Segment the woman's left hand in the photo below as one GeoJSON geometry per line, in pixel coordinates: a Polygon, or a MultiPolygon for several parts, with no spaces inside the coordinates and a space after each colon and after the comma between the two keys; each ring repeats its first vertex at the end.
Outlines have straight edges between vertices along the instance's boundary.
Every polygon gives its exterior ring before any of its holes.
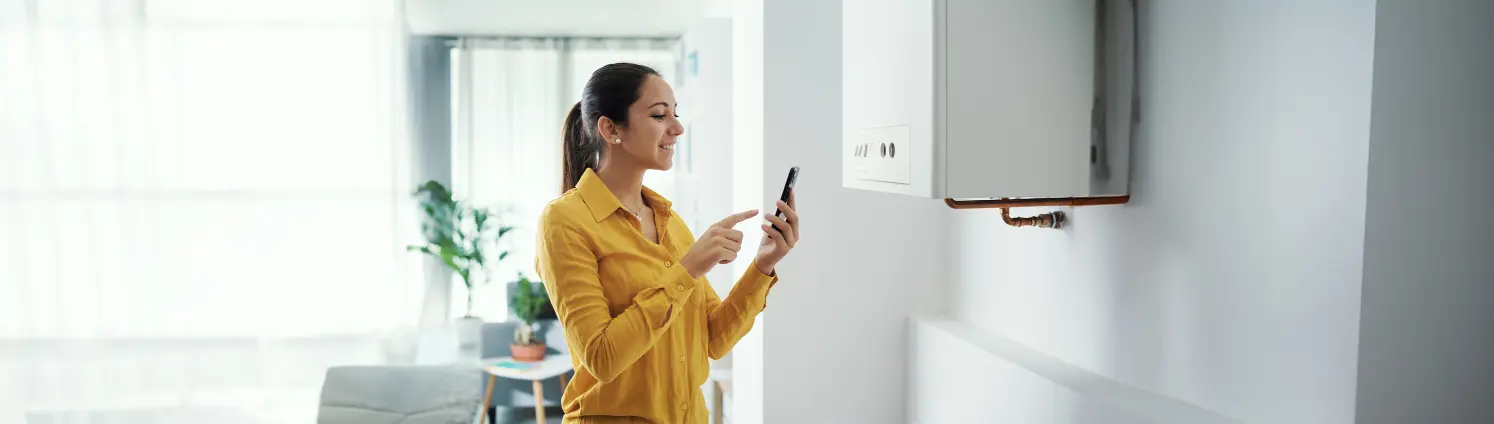
{"type": "Polygon", "coordinates": [[[799,217],[793,207],[795,200],[794,192],[790,190],[788,202],[778,201],[777,208],[782,211],[784,216],[764,215],[767,220],[779,228],[775,229],[770,225],[761,225],[765,235],[760,245],[755,262],[758,270],[764,274],[772,275],[777,263],[787,255],[794,247],[798,241],[800,224],[799,217]]]}

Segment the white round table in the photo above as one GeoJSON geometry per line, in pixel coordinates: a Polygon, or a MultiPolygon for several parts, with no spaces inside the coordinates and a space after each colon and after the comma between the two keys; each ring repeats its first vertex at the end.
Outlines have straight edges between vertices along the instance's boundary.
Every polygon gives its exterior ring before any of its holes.
{"type": "Polygon", "coordinates": [[[546,423],[542,383],[546,379],[558,377],[563,391],[567,383],[565,375],[573,370],[572,359],[569,354],[551,354],[546,356],[544,360],[537,362],[518,362],[509,357],[485,358],[479,361],[479,367],[489,375],[480,413],[486,414],[494,385],[497,377],[519,380],[528,380],[533,382],[534,397],[536,402],[536,424],[542,424],[546,423]]]}

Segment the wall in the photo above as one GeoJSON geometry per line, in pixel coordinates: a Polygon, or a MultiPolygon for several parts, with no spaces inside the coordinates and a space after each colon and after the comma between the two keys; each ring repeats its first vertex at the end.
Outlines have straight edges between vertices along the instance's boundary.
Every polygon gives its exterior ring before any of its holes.
{"type": "Polygon", "coordinates": [[[907,316],[931,311],[941,299],[943,274],[940,258],[947,244],[945,234],[946,208],[938,201],[841,188],[839,154],[841,131],[840,1],[762,0],[761,15],[761,91],[761,162],[758,191],[750,206],[772,208],[791,165],[802,167],[795,194],[804,225],[801,242],[779,269],[782,279],[771,294],[757,329],[763,339],[763,423],[905,423],[907,336],[907,316]]]}
{"type": "MultiPolygon", "coordinates": [[[[1005,228],[996,211],[960,211],[949,229],[954,273],[949,303],[959,317],[1100,374],[1252,423],[1349,423],[1354,414],[1364,233],[1375,9],[1374,0],[1336,0],[1243,2],[1160,0],[1142,2],[1143,127],[1132,147],[1131,205],[1072,209],[1071,227],[1063,231],[1005,228]]],[[[877,209],[892,207],[899,199],[880,196],[877,209]]]]}
{"type": "Polygon", "coordinates": [[[1360,423],[1494,423],[1494,419],[1494,298],[1494,221],[1487,218],[1494,207],[1494,89],[1494,25],[1494,3],[1481,0],[1380,2],[1377,17],[1373,113],[1370,142],[1357,412],[1360,423]]]}

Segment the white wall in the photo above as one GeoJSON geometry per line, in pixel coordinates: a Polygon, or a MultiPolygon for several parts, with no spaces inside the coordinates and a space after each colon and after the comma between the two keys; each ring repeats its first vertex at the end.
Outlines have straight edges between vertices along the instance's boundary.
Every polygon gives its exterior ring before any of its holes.
{"type": "Polygon", "coordinates": [[[767,309],[760,318],[763,354],[763,423],[905,423],[907,316],[932,310],[942,297],[943,272],[939,258],[947,245],[944,226],[947,211],[941,202],[840,188],[841,107],[840,1],[762,0],[761,77],[762,149],[761,188],[752,205],[772,205],[791,166],[801,166],[796,196],[804,227],[801,243],[779,268],[782,278],[769,297],[767,309]]]}
{"type": "Polygon", "coordinates": [[[1494,221],[1488,217],[1494,209],[1494,38],[1494,2],[1479,0],[1456,1],[1380,1],[1377,19],[1373,122],[1370,145],[1358,393],[1359,423],[1494,423],[1494,286],[1494,221]]]}
{"type": "MultiPolygon", "coordinates": [[[[954,284],[949,301],[959,317],[1100,374],[1252,423],[1348,423],[1354,419],[1357,347],[1375,15],[1375,0],[1251,1],[1143,1],[1143,128],[1133,145],[1132,204],[1073,209],[1070,228],[1063,231],[1005,228],[996,211],[960,211],[949,231],[954,248],[954,284]]],[[[898,199],[878,196],[880,209],[899,203],[898,199]]]]}

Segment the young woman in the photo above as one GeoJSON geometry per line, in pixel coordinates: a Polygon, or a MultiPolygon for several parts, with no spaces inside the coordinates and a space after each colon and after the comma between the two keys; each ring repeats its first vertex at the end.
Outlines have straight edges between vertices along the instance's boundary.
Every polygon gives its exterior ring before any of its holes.
{"type": "Polygon", "coordinates": [[[734,214],[705,229],[698,240],[670,208],[671,202],[641,184],[646,171],[671,169],[676,140],[682,133],[672,89],[651,67],[619,62],[596,69],[584,87],[581,100],[571,110],[564,124],[563,194],[543,211],[539,229],[537,268],[562,325],[577,373],[563,394],[564,423],[706,423],[708,418],[701,389],[709,373],[707,357],[720,359],[751,329],[755,316],[765,308],[768,291],[778,280],[774,266],[789,253],[798,240],[799,220],[791,200],[775,205],[785,216],[763,215],[771,225],[762,224],[763,240],[754,261],[723,301],[703,277],[715,266],[736,260],[744,235],[733,226],[756,215],[757,209],[734,214]]]}

